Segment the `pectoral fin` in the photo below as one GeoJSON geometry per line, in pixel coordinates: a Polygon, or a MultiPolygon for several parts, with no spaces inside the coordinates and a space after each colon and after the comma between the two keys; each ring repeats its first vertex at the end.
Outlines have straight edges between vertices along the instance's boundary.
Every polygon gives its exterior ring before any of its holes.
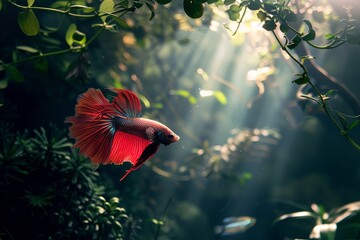
{"type": "Polygon", "coordinates": [[[128,170],[127,170],[125,174],[120,180],[121,181],[129,174],[133,171],[137,169],[147,160],[155,154],[158,149],[160,145],[160,144],[156,142],[153,142],[147,146],[144,150],[139,158],[137,159],[135,164],[128,170]]]}

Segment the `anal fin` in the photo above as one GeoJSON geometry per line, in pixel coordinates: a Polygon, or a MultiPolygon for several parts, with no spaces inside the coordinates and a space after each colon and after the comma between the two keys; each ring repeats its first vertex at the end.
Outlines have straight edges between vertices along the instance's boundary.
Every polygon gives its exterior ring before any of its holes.
{"type": "Polygon", "coordinates": [[[125,174],[120,180],[121,181],[128,175],[133,171],[139,168],[143,163],[154,155],[158,149],[160,145],[160,144],[156,142],[153,142],[147,146],[144,150],[139,158],[137,159],[135,164],[128,170],[127,170],[125,174]]]}
{"type": "Polygon", "coordinates": [[[113,138],[111,150],[109,157],[106,163],[122,164],[125,161],[129,161],[134,165],[142,154],[146,148],[152,141],[146,139],[126,132],[116,131],[113,138]]]}

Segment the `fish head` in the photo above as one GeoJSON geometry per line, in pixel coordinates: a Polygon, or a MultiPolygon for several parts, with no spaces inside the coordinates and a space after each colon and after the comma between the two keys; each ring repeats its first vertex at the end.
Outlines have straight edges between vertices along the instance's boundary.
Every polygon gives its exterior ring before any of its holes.
{"type": "Polygon", "coordinates": [[[173,132],[173,131],[166,127],[167,128],[162,128],[162,129],[157,131],[156,134],[156,140],[165,145],[168,145],[172,143],[176,142],[181,138],[173,132]]]}

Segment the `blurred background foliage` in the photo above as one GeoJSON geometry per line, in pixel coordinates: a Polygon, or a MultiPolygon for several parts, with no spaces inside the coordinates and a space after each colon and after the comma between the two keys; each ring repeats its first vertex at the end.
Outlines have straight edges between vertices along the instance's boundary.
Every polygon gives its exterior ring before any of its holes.
{"type": "Polygon", "coordinates": [[[20,1],[0,0],[0,114],[1,118],[0,189],[2,198],[0,224],[0,239],[148,239],[330,239],[359,238],[358,217],[359,152],[342,138],[325,113],[321,101],[326,102],[343,134],[350,134],[355,140],[359,133],[358,75],[360,5],[357,0],[300,1],[222,1],[110,0],[20,1]],[[77,96],[90,87],[105,89],[114,87],[131,89],[140,96],[145,116],[165,123],[181,136],[181,142],[162,149],[145,165],[120,184],[119,179],[128,166],[102,166],[94,172],[89,160],[79,156],[67,136],[67,126],[63,122],[66,116],[73,115],[77,96]],[[284,46],[308,71],[304,75],[301,67],[282,50],[284,46]],[[321,92],[320,97],[308,83],[308,76],[321,92]],[[280,47],[273,33],[286,45],[280,47]],[[319,68],[311,62],[313,58],[324,68],[319,68]],[[325,50],[313,46],[336,46],[325,50]],[[296,31],[290,32],[286,27],[293,27],[296,31]],[[341,222],[336,216],[346,216],[341,222]],[[335,209],[328,213],[323,209],[335,209]]]}

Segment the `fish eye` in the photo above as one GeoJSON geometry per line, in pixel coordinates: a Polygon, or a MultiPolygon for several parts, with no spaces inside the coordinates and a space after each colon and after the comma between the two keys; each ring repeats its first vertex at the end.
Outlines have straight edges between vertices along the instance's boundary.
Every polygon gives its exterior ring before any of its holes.
{"type": "Polygon", "coordinates": [[[173,139],[174,137],[175,136],[171,134],[169,135],[168,136],[169,139],[173,139]]]}

